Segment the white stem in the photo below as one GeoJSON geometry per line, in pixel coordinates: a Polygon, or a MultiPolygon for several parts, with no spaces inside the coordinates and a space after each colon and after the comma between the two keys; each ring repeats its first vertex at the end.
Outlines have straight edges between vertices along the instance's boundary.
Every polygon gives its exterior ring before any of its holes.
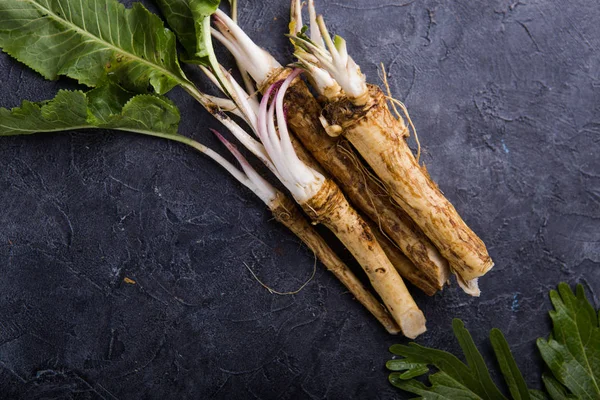
{"type": "Polygon", "coordinates": [[[320,47],[316,45],[310,41],[297,36],[293,39],[299,41],[311,51],[313,56],[317,58],[320,61],[322,57],[330,63],[334,60],[332,59],[331,55],[325,47],[320,47]]]}
{"type": "Polygon", "coordinates": [[[224,94],[226,94],[217,78],[216,77],[210,69],[202,65],[199,65],[199,67],[202,71],[217,88],[224,94]]]}
{"type": "Polygon", "coordinates": [[[301,0],[291,0],[290,19],[290,35],[294,36],[298,34],[301,30],[303,26],[302,17],[302,7],[301,0]]]}
{"type": "MultiPolygon", "coordinates": [[[[238,62],[236,64],[241,75],[247,92],[252,94],[255,90],[253,82],[245,68],[238,62]]],[[[238,24],[238,8],[236,0],[231,0],[231,17],[234,22],[238,24]]]]}
{"type": "Polygon", "coordinates": [[[334,62],[335,62],[338,55],[337,50],[330,36],[323,18],[320,14],[317,18],[317,25],[323,37],[328,50],[334,62]]]}
{"type": "MultiPolygon", "coordinates": [[[[242,77],[244,84],[247,93],[251,94],[251,95],[257,91],[251,77],[250,76],[248,72],[241,63],[240,63],[236,61],[237,66],[240,73],[242,77]]],[[[255,100],[256,104],[257,108],[258,106],[258,100],[256,100],[254,96],[250,97],[255,100]]]]}
{"type": "Polygon", "coordinates": [[[276,126],[274,117],[275,115],[275,105],[272,101],[268,108],[267,115],[267,129],[268,135],[265,136],[270,142],[272,151],[269,153],[278,170],[285,179],[289,180],[291,176],[290,172],[286,165],[284,156],[276,126]]]}
{"type": "Polygon", "coordinates": [[[294,55],[298,58],[299,62],[309,75],[312,80],[311,83],[320,96],[324,96],[329,99],[337,98],[341,93],[341,88],[338,84],[325,69],[319,67],[314,63],[313,56],[299,49],[294,55]]]}
{"type": "MultiPolygon", "coordinates": [[[[284,157],[289,165],[299,164],[303,164],[298,158],[291,142],[290,136],[287,125],[284,108],[284,97],[291,83],[302,71],[298,69],[288,76],[279,89],[275,101],[280,140],[282,144],[282,149],[284,157]]],[[[291,170],[292,173],[295,180],[302,185],[305,185],[314,180],[314,175],[305,168],[296,168],[291,170]]]]}
{"type": "Polygon", "coordinates": [[[287,128],[283,103],[285,92],[291,83],[301,71],[296,69],[283,83],[276,97],[269,105],[271,95],[279,83],[275,83],[268,88],[261,102],[258,120],[259,136],[281,177],[281,181],[300,204],[304,203],[315,195],[325,182],[325,178],[318,172],[307,166],[298,158],[293,148],[287,128]],[[275,110],[277,114],[278,132],[275,126],[275,110]]]}
{"type": "MultiPolygon", "coordinates": [[[[265,204],[270,205],[275,199],[277,195],[277,191],[274,187],[258,174],[254,168],[249,163],[243,155],[238,151],[236,147],[224,138],[217,130],[210,129],[228,149],[234,156],[240,164],[246,175],[246,179],[250,181],[254,188],[253,192],[265,202],[265,204]]],[[[239,174],[242,174],[238,171],[239,174]]]]}
{"type": "MultiPolygon", "coordinates": [[[[228,91],[233,100],[220,99],[212,96],[208,96],[211,100],[216,99],[215,104],[220,106],[224,111],[231,112],[243,119],[249,124],[256,134],[257,128],[258,102],[255,98],[251,98],[241,87],[229,72],[223,67],[219,65],[224,76],[229,86],[228,91]],[[225,107],[221,107],[222,103],[225,107]]],[[[220,89],[222,93],[226,93],[224,89],[214,74],[207,68],[201,65],[199,67],[209,79],[220,89]]]]}
{"type": "Polygon", "coordinates": [[[224,158],[220,155],[211,149],[207,147],[201,152],[216,162],[228,172],[236,179],[247,187],[254,191],[253,183],[251,182],[245,174],[230,163],[224,158]]]}
{"type": "Polygon", "coordinates": [[[254,97],[252,97],[247,93],[244,90],[228,71],[227,71],[221,66],[224,75],[228,81],[232,89],[232,96],[234,101],[244,113],[246,121],[256,133],[257,129],[257,116],[259,107],[258,100],[254,97]]]}
{"type": "Polygon", "coordinates": [[[338,47],[332,41],[322,16],[317,16],[317,22],[319,27],[324,38],[332,58],[332,64],[323,63],[323,65],[339,84],[349,97],[360,98],[369,92],[366,83],[366,78],[362,73],[359,67],[348,54],[345,40],[340,37],[336,37],[338,47]]]}
{"type": "Polygon", "coordinates": [[[250,136],[245,130],[224,114],[217,113],[212,115],[223,124],[236,138],[246,148],[258,158],[280,179],[279,174],[263,145],[250,136]]]}
{"type": "Polygon", "coordinates": [[[206,95],[207,99],[216,106],[223,111],[230,113],[239,117],[245,119],[244,115],[237,106],[232,100],[218,97],[209,95],[206,95]]]}
{"type": "Polygon", "coordinates": [[[309,0],[308,3],[309,14],[310,24],[310,38],[313,43],[318,46],[324,48],[325,46],[320,30],[317,23],[317,15],[315,7],[314,0],[309,0]]]}
{"type": "Polygon", "coordinates": [[[345,40],[338,36],[337,35],[336,51],[337,49],[340,59],[340,64],[345,65],[347,65],[349,57],[347,49],[347,45],[345,40]]]}
{"type": "Polygon", "coordinates": [[[213,37],[217,39],[220,43],[224,45],[234,57],[237,60],[245,65],[250,64],[250,60],[246,58],[245,53],[239,48],[237,44],[228,37],[219,31],[211,27],[211,33],[213,37]]]}
{"type": "MultiPolygon", "coordinates": [[[[185,140],[177,140],[191,146],[213,160],[233,176],[237,180],[258,196],[269,207],[271,203],[275,198],[277,193],[274,188],[254,171],[246,171],[244,164],[240,162],[246,173],[241,171],[215,151],[200,143],[184,137],[185,140]]],[[[169,138],[173,138],[173,135],[165,136],[160,137],[169,138]]]]}
{"type": "MultiPolygon", "coordinates": [[[[224,37],[228,36],[229,41],[234,42],[240,52],[237,55],[230,49],[235,58],[252,77],[257,82],[260,84],[266,81],[274,70],[281,68],[281,65],[267,52],[256,45],[234,21],[221,10],[217,10],[214,15],[215,17],[215,24],[224,37]]],[[[220,41],[220,37],[214,36],[220,41]]],[[[227,44],[223,43],[229,48],[227,44]]]]}

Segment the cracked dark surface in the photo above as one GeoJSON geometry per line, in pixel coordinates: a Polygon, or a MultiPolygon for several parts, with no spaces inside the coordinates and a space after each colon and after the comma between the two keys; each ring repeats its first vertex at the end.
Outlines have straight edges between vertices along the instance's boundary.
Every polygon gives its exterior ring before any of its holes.
{"type": "MultiPolygon", "coordinates": [[[[123,133],[72,133],[1,139],[0,144],[0,323],[0,399],[101,399],[208,398],[235,399],[410,398],[387,384],[388,345],[406,340],[388,335],[321,267],[304,291],[294,296],[273,296],[253,280],[244,262],[263,280],[280,291],[295,290],[312,274],[313,256],[276,222],[259,201],[205,158],[180,145],[123,133]]],[[[594,0],[576,0],[568,6],[547,0],[474,2],[392,1],[369,5],[358,0],[339,2],[321,0],[320,5],[332,29],[346,38],[353,54],[372,82],[377,82],[378,63],[385,62],[393,92],[408,105],[423,145],[423,158],[431,174],[468,223],[484,239],[497,266],[481,280],[482,298],[476,299],[462,294],[455,284],[431,299],[416,293],[416,299],[427,315],[429,331],[418,342],[457,352],[458,346],[450,331],[453,316],[464,319],[476,342],[489,352],[487,334],[492,327],[502,328],[530,385],[539,387],[540,363],[533,341],[549,331],[547,292],[560,281],[584,283],[597,307],[600,284],[600,157],[600,9],[594,0]]],[[[240,1],[241,23],[260,44],[287,62],[287,1],[240,1]]],[[[69,79],[49,83],[5,55],[0,56],[1,107],[17,106],[21,99],[40,100],[52,97],[58,88],[75,86],[69,79]]],[[[183,110],[182,133],[198,137],[222,150],[207,134],[207,126],[218,127],[203,110],[179,89],[170,94],[183,110]]]]}

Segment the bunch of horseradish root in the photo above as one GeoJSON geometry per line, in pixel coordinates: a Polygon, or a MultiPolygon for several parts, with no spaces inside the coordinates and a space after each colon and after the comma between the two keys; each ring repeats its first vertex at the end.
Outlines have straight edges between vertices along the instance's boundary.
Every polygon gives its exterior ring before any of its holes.
{"type": "Polygon", "coordinates": [[[406,288],[403,277],[430,296],[443,288],[453,271],[460,286],[470,295],[479,295],[477,279],[494,266],[482,241],[469,229],[414,156],[406,141],[409,131],[401,114],[393,115],[387,105],[405,107],[369,83],[348,53],[345,41],[340,36],[330,37],[322,17],[317,15],[313,1],[307,2],[311,27],[303,27],[301,0],[292,0],[290,30],[296,63],[286,68],[253,42],[237,24],[237,1],[231,1],[231,17],[219,9],[219,0],[155,0],[172,31],[165,29],[162,20],[137,3],[129,10],[116,0],[7,0],[0,2],[0,48],[51,80],[65,75],[92,89],[85,91],[60,91],[54,99],[40,103],[23,102],[21,107],[10,110],[0,108],[0,136],[99,128],[137,133],[181,142],[210,157],[261,199],[279,220],[306,244],[319,259],[382,324],[386,330],[413,338],[426,331],[425,317],[406,288]],[[235,139],[269,168],[270,177],[262,177],[228,139],[218,132],[213,132],[238,161],[241,170],[208,147],[178,132],[180,114],[177,106],[163,95],[178,85],[227,128],[235,139]],[[383,305],[339,258],[306,219],[315,224],[322,224],[334,233],[363,268],[383,305]],[[201,91],[184,73],[178,61],[198,66],[226,97],[211,96],[201,91]],[[212,38],[217,38],[235,57],[244,82],[242,87],[218,61],[213,48],[212,38]],[[267,179],[277,179],[289,192],[278,191],[267,179]],[[175,35],[185,51],[177,54],[175,35]],[[314,92],[301,77],[304,73],[314,92]]]}

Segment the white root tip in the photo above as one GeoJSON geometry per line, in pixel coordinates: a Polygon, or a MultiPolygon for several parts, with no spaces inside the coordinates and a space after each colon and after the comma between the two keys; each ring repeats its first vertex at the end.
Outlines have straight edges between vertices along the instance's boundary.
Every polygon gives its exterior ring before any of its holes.
{"type": "Polygon", "coordinates": [[[455,273],[459,286],[463,289],[464,292],[474,297],[479,297],[481,293],[480,289],[478,285],[478,278],[473,279],[468,281],[466,281],[457,274],[455,273]]]}
{"type": "Polygon", "coordinates": [[[426,326],[426,320],[422,311],[418,309],[412,309],[405,313],[401,317],[401,329],[403,334],[410,339],[414,339],[427,331],[426,326]]]}

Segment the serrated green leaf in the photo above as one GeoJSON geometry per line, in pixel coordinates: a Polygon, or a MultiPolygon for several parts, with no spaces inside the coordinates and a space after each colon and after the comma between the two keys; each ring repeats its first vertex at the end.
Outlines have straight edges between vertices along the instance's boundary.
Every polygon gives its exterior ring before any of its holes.
{"type": "Polygon", "coordinates": [[[87,106],[86,98],[84,93],[80,91],[71,91],[61,90],[53,100],[39,103],[35,103],[27,101],[23,101],[21,107],[10,110],[4,108],[0,108],[0,136],[24,135],[40,132],[53,132],[74,129],[89,128],[91,113],[87,106]]]}
{"type": "Polygon", "coordinates": [[[163,137],[177,136],[177,130],[180,117],[177,107],[168,99],[155,95],[124,96],[127,92],[115,85],[100,87],[89,92],[60,90],[54,99],[36,104],[25,100],[20,107],[11,110],[0,108],[0,136],[6,136],[96,128],[113,129],[134,132],[163,137]]]}
{"type": "Polygon", "coordinates": [[[221,0],[189,0],[192,14],[194,18],[196,34],[198,42],[197,44],[195,56],[201,60],[208,60],[207,62],[212,66],[212,62],[211,58],[214,57],[214,52],[212,44],[212,39],[210,29],[210,18],[218,8],[221,0]]]}
{"type": "Polygon", "coordinates": [[[429,368],[425,365],[421,365],[410,369],[400,374],[400,378],[406,380],[421,376],[428,373],[429,372],[429,368]]]}
{"type": "Polygon", "coordinates": [[[501,331],[495,327],[490,333],[490,340],[499,365],[510,392],[514,400],[528,400],[532,398],[526,383],[516,363],[505,338],[501,331]]]}
{"type": "Polygon", "coordinates": [[[396,355],[405,356],[404,360],[408,363],[415,364],[419,364],[432,365],[448,374],[454,379],[467,387],[477,385],[471,374],[469,368],[456,357],[450,353],[441,350],[433,349],[421,346],[415,343],[411,343],[407,346],[403,345],[394,345],[390,347],[390,351],[396,355]]]}
{"type": "Polygon", "coordinates": [[[453,327],[454,333],[457,338],[465,356],[470,369],[475,374],[475,380],[480,384],[476,387],[471,388],[484,398],[492,400],[495,399],[505,399],[492,380],[489,371],[468,330],[464,328],[464,323],[458,319],[453,319],[453,327]]]}
{"type": "Polygon", "coordinates": [[[116,114],[100,127],[104,128],[135,131],[140,132],[157,132],[169,134],[175,134],[177,133],[180,116],[178,109],[170,100],[153,95],[139,95],[134,97],[125,104],[120,114],[116,114]]]}
{"type": "Polygon", "coordinates": [[[389,380],[391,384],[401,389],[422,396],[418,399],[429,400],[454,400],[458,399],[473,400],[483,400],[483,398],[474,393],[468,388],[444,372],[439,372],[430,376],[429,379],[432,385],[428,387],[424,384],[416,380],[406,380],[402,378],[400,373],[390,373],[389,380]]]}
{"type": "MultiPolygon", "coordinates": [[[[578,284],[575,296],[567,284],[560,283],[557,291],[551,291],[550,296],[555,310],[550,312],[553,323],[553,330],[548,340],[538,339],[537,344],[544,360],[554,375],[545,373],[542,381],[552,400],[600,399],[597,387],[600,369],[600,314],[587,299],[582,286],[578,284]]],[[[453,355],[444,351],[423,347],[413,343],[407,345],[394,345],[389,348],[391,352],[405,358],[387,361],[387,368],[397,372],[390,374],[389,379],[393,385],[407,391],[421,395],[423,399],[485,398],[483,399],[504,398],[491,379],[489,372],[469,333],[460,320],[453,320],[454,335],[458,338],[467,361],[468,367],[453,355]],[[414,379],[408,379],[407,372],[418,376],[417,371],[423,364],[435,367],[440,371],[428,376],[430,387],[414,379]]],[[[500,330],[492,329],[490,337],[501,370],[514,399],[527,399],[544,400],[549,398],[541,391],[528,389],[505,339],[500,330]]]]}
{"type": "Polygon", "coordinates": [[[109,78],[130,90],[145,93],[150,85],[158,94],[164,94],[178,84],[190,84],[178,64],[174,34],[165,28],[161,20],[136,2],[129,10],[116,0],[1,0],[0,5],[0,47],[9,54],[38,72],[48,79],[55,79],[61,75],[69,76],[88,86],[98,86],[109,78]]]}
{"type": "Polygon", "coordinates": [[[547,340],[541,338],[537,340],[537,345],[542,357],[552,372],[557,381],[564,386],[579,399],[600,399],[600,327],[597,312],[585,296],[583,286],[578,285],[575,296],[567,283],[561,283],[558,288],[558,292],[553,290],[549,294],[555,310],[550,312],[553,325],[552,337],[547,340]]]}

